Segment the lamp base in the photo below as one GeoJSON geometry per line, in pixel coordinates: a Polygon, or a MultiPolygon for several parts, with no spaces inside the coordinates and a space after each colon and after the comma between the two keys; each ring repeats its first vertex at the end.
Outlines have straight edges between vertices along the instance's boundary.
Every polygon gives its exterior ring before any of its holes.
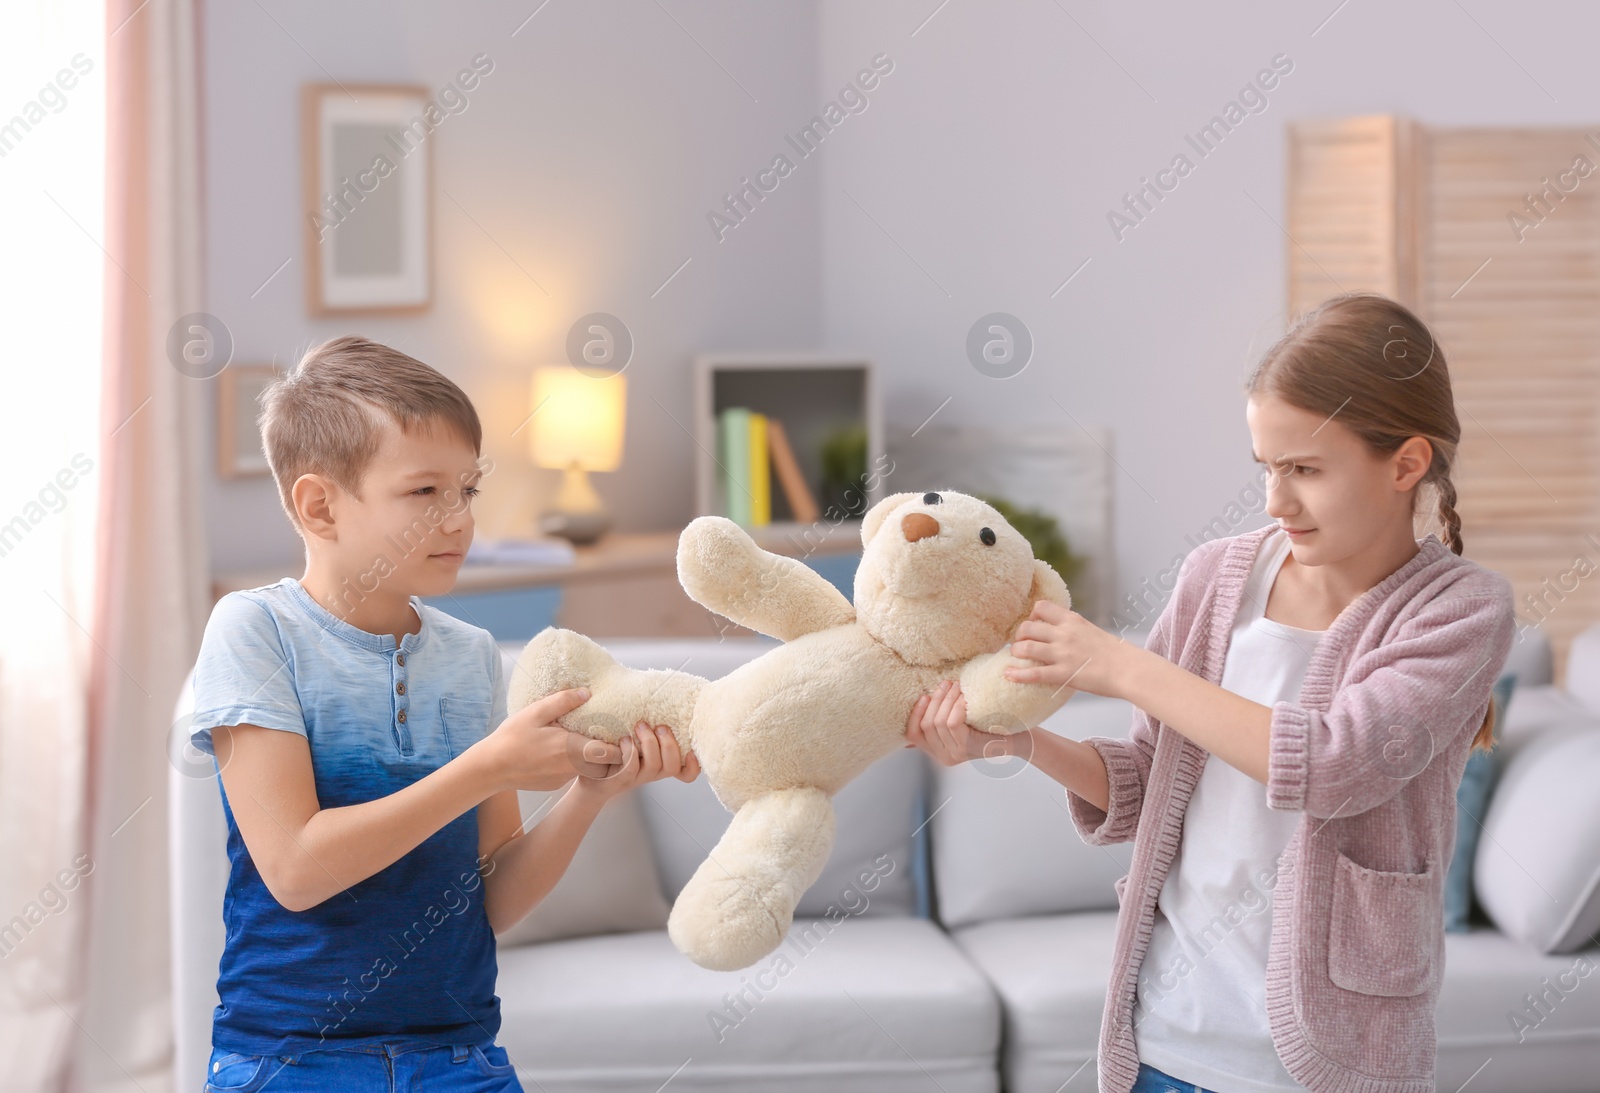
{"type": "Polygon", "coordinates": [[[540,515],[539,528],[547,534],[564,537],[576,545],[593,543],[611,526],[611,518],[589,480],[586,470],[579,462],[575,461],[564,468],[562,486],[552,507],[540,515]]]}
{"type": "Polygon", "coordinates": [[[585,545],[595,542],[611,525],[611,516],[606,510],[566,511],[556,509],[542,514],[539,519],[539,528],[544,533],[565,538],[577,545],[585,545]]]}

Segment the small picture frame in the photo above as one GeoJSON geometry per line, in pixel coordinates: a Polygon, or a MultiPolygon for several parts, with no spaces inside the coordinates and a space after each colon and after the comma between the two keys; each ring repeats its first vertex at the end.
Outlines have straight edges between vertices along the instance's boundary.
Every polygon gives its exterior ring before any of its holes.
{"type": "Polygon", "coordinates": [[[218,401],[217,424],[219,475],[225,479],[265,476],[271,473],[263,448],[257,418],[261,410],[260,397],[267,386],[283,374],[276,364],[254,365],[229,364],[218,377],[218,401]]]}
{"type": "Polygon", "coordinates": [[[427,116],[430,92],[424,87],[378,84],[310,84],[302,89],[302,133],[304,238],[308,311],[315,316],[387,313],[414,313],[426,310],[431,302],[431,207],[433,123],[427,116]]]}

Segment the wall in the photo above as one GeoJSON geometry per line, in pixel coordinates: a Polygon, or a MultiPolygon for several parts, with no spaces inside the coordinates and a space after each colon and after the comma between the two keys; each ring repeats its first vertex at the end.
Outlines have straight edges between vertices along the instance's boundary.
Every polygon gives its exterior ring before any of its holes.
{"type": "MultiPolygon", "coordinates": [[[[692,513],[689,356],[700,349],[809,348],[870,354],[883,370],[885,414],[893,421],[1014,422],[1027,429],[1113,429],[1118,602],[1149,587],[1254,480],[1241,386],[1253,360],[1284,328],[1283,127],[1290,118],[1397,111],[1436,124],[1593,124],[1600,79],[1585,50],[1600,31],[1600,10],[1573,2],[1539,8],[1539,19],[1485,3],[1275,5],[1262,0],[1131,6],[1066,0],[706,3],[698,0],[488,3],[442,10],[419,2],[326,5],[276,1],[207,6],[208,263],[212,309],[230,325],[245,359],[290,361],[313,341],[354,328],[396,343],[455,376],[478,402],[502,477],[477,504],[481,535],[522,527],[556,476],[525,467],[510,433],[526,414],[525,369],[558,357],[571,320],[595,309],[622,315],[637,338],[625,468],[595,479],[626,531],[677,526],[692,513]],[[405,80],[434,85],[483,50],[497,69],[439,139],[439,181],[474,218],[437,196],[437,303],[422,317],[354,323],[308,320],[302,302],[296,89],[305,80],[405,80]],[[982,375],[967,358],[966,335],[978,316],[1000,310],[1023,320],[1037,347],[1027,368],[1006,380],[982,375]],[[796,170],[721,243],[705,220],[725,192],[787,150],[796,170]],[[895,67],[808,157],[786,142],[879,53],[895,67]],[[1186,142],[1280,54],[1294,66],[1207,156],[1186,142]],[[1119,241],[1107,214],[1183,152],[1194,169],[1119,241]]],[[[291,559],[298,549],[267,484],[210,482],[206,504],[217,568],[291,559]]]]}
{"type": "MultiPolygon", "coordinates": [[[[1583,45],[1600,33],[1600,9],[1571,2],[1540,8],[1537,20],[1506,4],[1435,2],[1400,5],[1229,3],[1130,5],[1043,0],[979,4],[922,0],[868,5],[827,0],[821,19],[820,91],[836,87],[871,55],[887,50],[896,67],[868,112],[842,129],[823,163],[823,328],[827,343],[860,349],[881,362],[887,415],[903,422],[1018,423],[1019,428],[1049,430],[1108,425],[1114,434],[1118,604],[1135,594],[1187,552],[1213,518],[1239,519],[1226,508],[1254,481],[1242,386],[1252,362],[1285,328],[1284,127],[1289,118],[1399,112],[1438,125],[1595,123],[1600,79],[1583,45]],[[999,311],[1021,318],[1035,339],[1035,356],[1021,373],[1002,380],[979,373],[966,356],[967,331],[980,316],[999,311]],[[1294,64],[1252,113],[1203,156],[1187,142],[1279,53],[1294,64]],[[1119,240],[1106,215],[1183,152],[1194,169],[1119,240]]],[[[1257,512],[1232,530],[1260,527],[1268,518],[1257,512]]]]}
{"type": "MultiPolygon", "coordinates": [[[[528,413],[528,372],[536,363],[563,360],[567,329],[583,314],[601,310],[621,317],[635,338],[624,467],[593,478],[624,531],[680,526],[692,510],[690,356],[698,351],[813,347],[820,341],[818,172],[795,172],[720,243],[706,216],[743,177],[770,163],[774,139],[792,119],[813,111],[817,20],[809,3],[687,3],[495,1],[473,4],[267,2],[210,4],[205,8],[205,138],[208,307],[234,335],[234,361],[293,363],[306,348],[328,337],[355,331],[395,345],[449,374],[474,399],[485,425],[485,453],[497,464],[475,506],[481,536],[524,531],[560,475],[529,466],[518,427],[528,413]],[[437,88],[481,52],[493,58],[494,70],[435,134],[435,303],[421,316],[314,320],[305,311],[300,211],[299,88],[304,82],[406,82],[437,88]]],[[[209,470],[205,501],[214,570],[299,564],[301,546],[282,514],[270,479],[220,480],[209,470]]]]}

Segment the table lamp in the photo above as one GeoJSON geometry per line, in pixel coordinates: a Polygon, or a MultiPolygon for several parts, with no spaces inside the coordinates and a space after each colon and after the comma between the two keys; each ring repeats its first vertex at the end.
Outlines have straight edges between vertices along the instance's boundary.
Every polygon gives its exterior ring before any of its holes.
{"type": "Polygon", "coordinates": [[[534,465],[564,471],[563,483],[552,507],[545,510],[539,518],[539,530],[581,544],[592,543],[610,527],[611,517],[588,479],[588,471],[614,471],[621,462],[625,416],[625,381],[622,373],[596,378],[564,364],[537,368],[533,375],[530,450],[534,465]]]}

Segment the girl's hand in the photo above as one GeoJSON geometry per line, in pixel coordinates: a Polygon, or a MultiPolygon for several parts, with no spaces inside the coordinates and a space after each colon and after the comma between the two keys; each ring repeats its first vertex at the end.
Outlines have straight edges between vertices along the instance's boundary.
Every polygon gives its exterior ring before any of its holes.
{"type": "Polygon", "coordinates": [[[942,765],[948,766],[978,758],[995,758],[1023,753],[1028,742],[1028,733],[992,734],[974,728],[966,723],[966,705],[958,681],[947,680],[940,683],[933,693],[921,696],[914,705],[908,717],[906,732],[908,744],[924,751],[942,765]]]}
{"type": "Polygon", "coordinates": [[[692,751],[681,754],[675,738],[667,726],[651,726],[642,720],[635,727],[633,736],[620,740],[621,762],[609,766],[606,773],[597,776],[579,775],[573,790],[603,803],[638,785],[670,776],[686,782],[693,781],[700,772],[699,761],[692,751]]]}
{"type": "Polygon", "coordinates": [[[1039,683],[1052,686],[1068,685],[1073,689],[1107,697],[1123,697],[1119,689],[1127,659],[1131,654],[1144,651],[1121,638],[1111,635],[1077,613],[1048,600],[1037,601],[1029,617],[1018,625],[1010,650],[1012,656],[1036,662],[1026,666],[1008,666],[1002,671],[1005,679],[1019,683],[1039,683]]]}

